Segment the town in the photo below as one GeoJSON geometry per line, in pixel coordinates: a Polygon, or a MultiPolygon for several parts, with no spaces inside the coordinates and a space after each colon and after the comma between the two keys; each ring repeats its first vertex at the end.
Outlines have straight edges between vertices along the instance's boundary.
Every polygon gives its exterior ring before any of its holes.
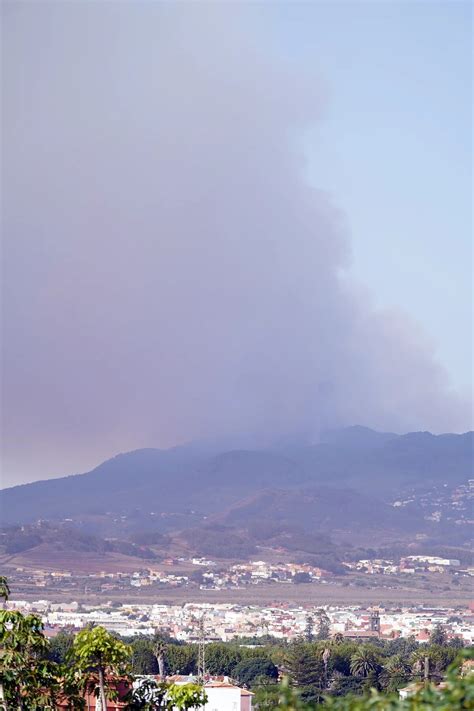
{"type": "Polygon", "coordinates": [[[145,604],[122,604],[111,602],[98,606],[76,603],[55,603],[48,600],[25,601],[11,600],[5,605],[10,609],[42,616],[47,636],[54,637],[61,629],[78,630],[90,625],[100,625],[112,632],[128,637],[139,635],[153,635],[158,631],[179,641],[191,643],[196,641],[198,634],[198,622],[204,619],[207,642],[228,641],[238,638],[264,639],[269,636],[277,639],[296,640],[306,633],[309,619],[316,620],[323,610],[327,616],[329,636],[340,635],[349,639],[381,638],[390,639],[411,637],[420,642],[426,642],[434,628],[441,624],[449,638],[461,640],[466,646],[474,642],[474,605],[454,608],[420,605],[393,609],[352,606],[293,606],[286,604],[267,606],[246,606],[230,603],[184,603],[180,605],[145,604]]]}
{"type": "Polygon", "coordinates": [[[203,590],[237,590],[257,585],[320,584],[346,585],[370,585],[372,580],[377,585],[374,576],[385,576],[399,580],[409,576],[438,576],[458,586],[463,579],[467,581],[474,576],[474,567],[462,565],[459,560],[427,555],[403,556],[397,560],[376,558],[342,562],[342,575],[336,575],[330,571],[309,564],[285,562],[272,563],[261,560],[227,564],[223,562],[202,558],[168,558],[158,564],[147,564],[135,570],[100,570],[80,573],[76,571],[17,567],[10,572],[10,578],[18,591],[26,590],[30,593],[39,588],[51,592],[58,591],[102,594],[106,595],[139,588],[154,590],[186,587],[203,590]]]}

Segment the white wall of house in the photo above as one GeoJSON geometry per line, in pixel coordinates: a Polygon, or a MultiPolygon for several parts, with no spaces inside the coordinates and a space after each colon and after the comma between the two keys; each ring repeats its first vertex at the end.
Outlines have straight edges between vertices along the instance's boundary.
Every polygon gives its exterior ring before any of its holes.
{"type": "Polygon", "coordinates": [[[241,711],[241,688],[231,686],[221,687],[205,686],[205,690],[208,700],[204,708],[205,711],[241,711]]]}

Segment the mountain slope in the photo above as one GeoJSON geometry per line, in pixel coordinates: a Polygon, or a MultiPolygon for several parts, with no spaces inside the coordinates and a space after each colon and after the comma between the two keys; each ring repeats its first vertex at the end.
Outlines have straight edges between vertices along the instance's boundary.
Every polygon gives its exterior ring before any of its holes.
{"type": "MultiPolygon", "coordinates": [[[[367,526],[376,518],[380,525],[392,525],[393,513],[386,503],[407,487],[424,489],[431,485],[447,484],[454,486],[472,477],[473,433],[434,436],[429,433],[413,433],[401,436],[370,431],[365,428],[351,428],[329,435],[329,440],[313,446],[295,446],[263,451],[228,451],[213,455],[198,447],[180,447],[168,450],[145,449],[118,455],[88,473],[14,487],[0,492],[2,522],[6,524],[31,522],[40,519],[62,520],[66,518],[81,519],[109,515],[109,522],[126,516],[129,530],[169,530],[194,526],[201,517],[229,511],[230,521],[236,514],[232,507],[246,497],[256,495],[260,506],[246,509],[245,526],[260,517],[270,517],[282,508],[285,520],[298,519],[302,511],[308,527],[318,527],[322,520],[329,529],[344,526],[367,526]]],[[[394,528],[412,528],[412,518],[396,514],[394,528]]]]}

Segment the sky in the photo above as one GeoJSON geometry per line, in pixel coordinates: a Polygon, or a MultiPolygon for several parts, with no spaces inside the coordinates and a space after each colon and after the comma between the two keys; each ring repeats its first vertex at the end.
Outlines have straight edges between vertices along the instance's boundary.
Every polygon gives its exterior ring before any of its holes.
{"type": "Polygon", "coordinates": [[[472,3],[457,2],[341,2],[312,4],[281,4],[280,16],[274,20],[282,46],[285,35],[288,56],[304,62],[314,62],[326,82],[330,100],[322,124],[308,134],[307,147],[311,163],[309,178],[317,185],[331,192],[349,217],[353,255],[352,274],[369,287],[377,305],[399,305],[418,320],[434,342],[440,361],[446,365],[453,383],[463,388],[472,384],[472,269],[472,3]],[[347,117],[350,116],[352,130],[347,132],[347,117]]]}
{"type": "Polygon", "coordinates": [[[471,9],[469,3],[18,3],[3,2],[2,162],[3,232],[2,486],[83,471],[118,452],[145,446],[165,447],[192,440],[224,438],[261,447],[288,436],[313,443],[322,429],[355,424],[393,430],[463,431],[471,427],[472,345],[471,9]]]}

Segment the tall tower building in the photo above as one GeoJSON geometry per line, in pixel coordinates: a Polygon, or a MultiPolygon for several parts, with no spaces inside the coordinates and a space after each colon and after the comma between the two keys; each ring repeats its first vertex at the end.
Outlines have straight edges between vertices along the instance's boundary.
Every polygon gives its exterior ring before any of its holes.
{"type": "Polygon", "coordinates": [[[377,608],[373,608],[370,612],[370,630],[376,632],[380,635],[380,616],[379,611],[377,608]]]}

